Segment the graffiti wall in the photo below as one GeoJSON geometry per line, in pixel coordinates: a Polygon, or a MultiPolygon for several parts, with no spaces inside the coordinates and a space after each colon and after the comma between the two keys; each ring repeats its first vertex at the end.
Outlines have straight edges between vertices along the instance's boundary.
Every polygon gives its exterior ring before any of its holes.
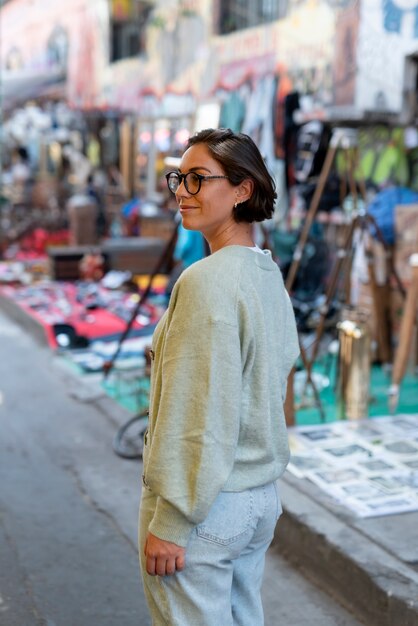
{"type": "Polygon", "coordinates": [[[99,80],[100,84],[99,106],[120,106],[124,109],[134,111],[143,110],[145,96],[153,95],[158,101],[167,93],[182,96],[189,94],[199,101],[215,98],[223,100],[223,92],[230,94],[242,88],[258,93],[260,89],[259,81],[268,75],[276,84],[267,90],[269,94],[278,93],[282,99],[294,89],[310,95],[310,104],[320,111],[333,102],[333,68],[336,9],[333,2],[325,0],[289,0],[284,16],[276,22],[222,36],[213,36],[213,22],[216,3],[211,0],[202,0],[198,3],[194,0],[161,0],[156,4],[148,23],[145,59],[128,59],[104,68],[99,80]]]}
{"type": "Polygon", "coordinates": [[[329,103],[332,98],[332,65],[335,28],[335,12],[326,1],[298,2],[296,7],[289,11],[287,16],[272,24],[235,33],[226,37],[216,37],[213,42],[215,61],[218,67],[218,86],[230,89],[238,86],[250,77],[264,74],[269,71],[275,71],[287,76],[291,88],[312,94],[318,102],[329,103]]]}
{"type": "Polygon", "coordinates": [[[324,115],[325,107],[333,103],[333,59],[336,12],[329,2],[318,0],[313,2],[301,1],[289,2],[282,18],[270,24],[233,33],[226,36],[219,36],[212,39],[210,64],[211,72],[205,72],[206,79],[201,86],[201,97],[215,97],[221,104],[219,125],[247,133],[255,140],[272,172],[285,156],[295,129],[292,116],[295,110],[305,105],[319,117],[324,115]],[[299,99],[298,94],[306,96],[306,100],[299,99]]]}
{"type": "Polygon", "coordinates": [[[67,82],[67,92],[70,103],[79,106],[88,106],[93,104],[97,91],[97,79],[98,71],[108,57],[107,4],[104,0],[62,0],[58,2],[51,0],[15,0],[1,7],[2,30],[0,44],[0,57],[2,61],[2,69],[10,75],[26,72],[33,74],[60,69],[67,82]]]}
{"type": "Polygon", "coordinates": [[[368,0],[360,3],[360,22],[357,60],[358,70],[356,90],[356,106],[361,110],[375,110],[395,112],[400,112],[402,104],[402,94],[404,75],[404,57],[418,49],[418,2],[414,0],[368,0]]]}
{"type": "Polygon", "coordinates": [[[359,1],[348,3],[337,13],[335,29],[335,53],[333,65],[333,77],[334,99],[333,104],[338,107],[349,107],[355,104],[355,96],[357,73],[357,52],[359,21],[359,1]]]}
{"type": "Polygon", "coordinates": [[[159,100],[167,93],[180,95],[191,94],[197,101],[217,97],[222,103],[232,95],[250,107],[255,106],[262,81],[269,80],[267,94],[275,94],[280,107],[290,93],[299,92],[303,97],[299,105],[317,119],[322,119],[330,108],[347,107],[358,111],[379,110],[399,112],[401,107],[405,55],[418,50],[418,1],[406,0],[287,0],[277,22],[221,36],[213,35],[216,0],[157,0],[148,24],[145,55],[108,64],[110,43],[109,6],[124,14],[131,5],[126,0],[110,3],[105,0],[14,0],[2,6],[2,33],[0,51],[3,70],[14,73],[21,70],[40,71],[60,67],[67,76],[67,91],[70,104],[79,107],[116,107],[134,112],[140,110],[145,96],[151,93],[159,100]],[[252,102],[248,101],[248,92],[252,93],[252,102]]]}
{"type": "Polygon", "coordinates": [[[312,117],[323,118],[332,107],[337,115],[342,106],[347,114],[380,110],[399,112],[401,107],[404,56],[418,48],[418,2],[410,0],[289,0],[284,4],[280,20],[272,23],[220,36],[213,35],[214,16],[217,5],[216,1],[206,0],[198,3],[194,0],[160,0],[156,5],[147,33],[147,61],[128,62],[104,69],[101,79],[101,101],[106,104],[121,102],[132,110],[137,110],[141,103],[142,93],[151,91],[159,99],[165,93],[192,94],[198,101],[237,93],[240,100],[257,82],[267,76],[275,78],[279,102],[283,102],[287,95],[296,91],[305,97],[300,103],[312,117]]]}
{"type": "Polygon", "coordinates": [[[145,111],[145,116],[156,116],[159,112],[159,102],[167,94],[177,94],[181,96],[192,93],[196,98],[200,89],[200,83],[205,71],[207,76],[210,41],[210,30],[212,22],[211,10],[212,0],[158,0],[155,4],[147,22],[146,45],[146,54],[142,57],[124,59],[105,68],[99,78],[100,84],[100,93],[99,98],[100,106],[117,106],[128,111],[145,111]]]}

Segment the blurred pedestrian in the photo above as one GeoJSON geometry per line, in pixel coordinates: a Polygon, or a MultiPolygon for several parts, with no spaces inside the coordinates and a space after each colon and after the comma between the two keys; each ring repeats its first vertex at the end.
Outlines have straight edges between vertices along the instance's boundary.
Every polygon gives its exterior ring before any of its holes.
{"type": "Polygon", "coordinates": [[[103,189],[97,184],[94,171],[88,175],[86,186],[86,190],[87,196],[95,202],[97,207],[96,222],[96,231],[98,242],[107,235],[107,221],[105,209],[105,203],[103,189]]]}
{"type": "Polygon", "coordinates": [[[10,170],[12,185],[12,200],[14,205],[22,205],[25,209],[29,208],[31,191],[33,181],[32,172],[27,149],[23,146],[19,146],[12,152],[12,162],[10,170]]]}
{"type": "MultiPolygon", "coordinates": [[[[202,259],[206,254],[205,245],[205,241],[200,231],[191,230],[185,229],[181,223],[179,223],[177,233],[177,239],[173,254],[174,266],[170,273],[166,291],[168,295],[171,294],[173,288],[181,273],[188,267],[197,261],[202,259]]],[[[178,219],[182,220],[179,214],[178,219]]]]}

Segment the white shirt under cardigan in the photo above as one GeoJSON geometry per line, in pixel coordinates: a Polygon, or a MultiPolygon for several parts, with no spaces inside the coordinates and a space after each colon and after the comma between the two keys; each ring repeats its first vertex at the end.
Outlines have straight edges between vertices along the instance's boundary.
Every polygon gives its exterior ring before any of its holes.
{"type": "Polygon", "coordinates": [[[156,510],[148,531],[163,539],[185,547],[192,529],[205,519],[212,504],[220,491],[240,491],[272,482],[284,472],[289,459],[289,452],[283,405],[288,375],[299,353],[299,346],[293,310],[279,269],[267,250],[260,254],[244,246],[228,246],[189,267],[181,276],[174,287],[168,308],[155,330],[152,347],[154,355],[151,378],[149,429],[144,455],[144,486],[158,495],[156,510]]]}

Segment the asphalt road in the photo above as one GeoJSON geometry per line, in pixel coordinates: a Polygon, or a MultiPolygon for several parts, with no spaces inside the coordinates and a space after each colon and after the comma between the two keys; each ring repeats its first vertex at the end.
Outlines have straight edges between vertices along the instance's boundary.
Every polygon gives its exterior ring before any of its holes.
{"type": "MultiPolygon", "coordinates": [[[[150,626],[140,581],[136,549],[137,510],[140,494],[141,464],[118,459],[111,450],[111,441],[117,425],[124,417],[118,408],[100,394],[97,388],[74,376],[48,348],[41,346],[19,326],[0,312],[0,626],[150,626]]],[[[358,621],[272,551],[268,555],[263,593],[266,617],[265,626],[357,626],[358,621]]]]}

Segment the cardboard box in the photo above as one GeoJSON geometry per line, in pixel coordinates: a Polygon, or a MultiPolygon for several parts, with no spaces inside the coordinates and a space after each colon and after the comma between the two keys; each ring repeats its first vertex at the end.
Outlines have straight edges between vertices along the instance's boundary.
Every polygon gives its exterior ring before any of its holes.
{"type": "Polygon", "coordinates": [[[167,241],[171,239],[175,226],[173,216],[169,214],[166,216],[140,216],[140,233],[141,237],[158,238],[167,241]]]}
{"type": "MultiPolygon", "coordinates": [[[[165,248],[166,243],[162,239],[156,238],[134,237],[127,237],[123,238],[106,239],[102,244],[102,252],[108,260],[110,269],[120,271],[129,271],[135,274],[150,274],[154,271],[159,260],[165,248]]],[[[160,268],[160,273],[166,273],[171,270],[167,266],[160,268]]]]}

